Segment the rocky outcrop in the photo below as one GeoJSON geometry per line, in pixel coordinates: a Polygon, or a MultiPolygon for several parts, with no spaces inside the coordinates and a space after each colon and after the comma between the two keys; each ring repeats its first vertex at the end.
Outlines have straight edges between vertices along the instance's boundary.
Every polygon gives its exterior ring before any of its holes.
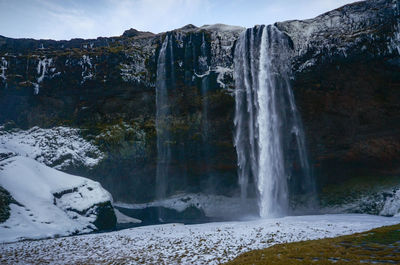
{"type": "Polygon", "coordinates": [[[0,208],[1,218],[0,233],[2,234],[1,243],[23,239],[37,239],[46,237],[63,236],[84,233],[101,230],[110,230],[116,228],[116,217],[111,203],[112,197],[99,183],[88,179],[67,174],[48,167],[30,158],[16,155],[0,161],[0,195],[1,203],[0,208]]]}
{"type": "Polygon", "coordinates": [[[97,148],[95,144],[85,140],[82,136],[82,131],[76,128],[62,127],[54,127],[47,129],[33,127],[29,130],[11,129],[8,130],[0,126],[0,162],[4,156],[4,159],[8,158],[7,154],[12,153],[32,158],[50,167],[61,170],[66,170],[79,167],[84,167],[89,169],[95,166],[104,158],[104,154],[97,148]],[[3,153],[1,149],[6,149],[3,153]]]}
{"type": "MultiPolygon", "coordinates": [[[[221,25],[207,25],[202,27],[189,26],[156,35],[131,29],[119,37],[63,41],[0,38],[0,123],[8,122],[13,127],[29,128],[33,126],[52,127],[61,125],[80,128],[85,139],[97,146],[104,157],[95,167],[90,168],[84,165],[66,170],[98,180],[119,200],[135,202],[153,200],[156,165],[155,98],[156,63],[163,40],[168,33],[173,40],[174,61],[169,67],[173,68],[175,89],[170,101],[174,111],[170,118],[174,156],[171,160],[170,192],[205,192],[230,195],[237,190],[236,157],[232,139],[234,99],[233,62],[235,42],[244,28],[221,25]]],[[[383,176],[399,173],[400,119],[399,3],[391,0],[372,0],[351,4],[309,20],[279,22],[274,25],[291,39],[292,86],[305,129],[307,144],[315,176],[321,189],[327,185],[354,176],[368,175],[383,176]]]]}

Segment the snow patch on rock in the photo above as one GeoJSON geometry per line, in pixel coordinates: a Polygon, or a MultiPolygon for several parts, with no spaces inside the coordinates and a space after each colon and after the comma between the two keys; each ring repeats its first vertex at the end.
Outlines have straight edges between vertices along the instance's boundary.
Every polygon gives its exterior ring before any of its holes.
{"type": "Polygon", "coordinates": [[[400,55],[400,19],[397,19],[397,22],[394,28],[394,32],[392,38],[390,38],[390,44],[388,45],[390,52],[395,53],[393,52],[397,52],[398,55],[400,55]]]}
{"type": "Polygon", "coordinates": [[[3,57],[1,57],[0,71],[1,69],[0,78],[2,78],[4,80],[8,79],[6,77],[6,72],[8,65],[8,64],[7,60],[3,57]]]}
{"type": "Polygon", "coordinates": [[[217,82],[221,88],[227,88],[229,83],[233,78],[233,53],[234,45],[238,37],[245,29],[244,27],[234,26],[222,24],[216,24],[212,25],[205,25],[197,29],[197,31],[203,31],[205,30],[210,33],[210,44],[211,48],[210,61],[210,69],[217,74],[217,82]]]}
{"type": "Polygon", "coordinates": [[[82,70],[82,79],[81,84],[83,84],[86,80],[90,80],[93,79],[94,76],[93,71],[93,67],[92,62],[90,56],[84,54],[78,64],[81,66],[82,70]]]}
{"type": "Polygon", "coordinates": [[[133,82],[131,81],[138,82],[142,81],[143,77],[142,77],[144,72],[140,72],[143,71],[144,71],[144,66],[141,65],[136,62],[137,63],[131,63],[127,64],[121,63],[120,66],[120,73],[123,81],[128,82],[133,82]]]}
{"type": "Polygon", "coordinates": [[[233,76],[233,70],[234,69],[225,67],[217,66],[214,70],[217,74],[217,82],[222,88],[226,88],[227,86],[224,82],[224,81],[226,77],[231,77],[232,80],[233,76]]]}
{"type": "Polygon", "coordinates": [[[392,188],[387,188],[377,191],[372,192],[368,194],[360,194],[358,198],[354,198],[336,205],[328,207],[324,207],[319,211],[322,213],[357,213],[370,214],[393,217],[394,216],[400,216],[400,189],[397,184],[397,186],[392,188]]]}
{"type": "Polygon", "coordinates": [[[217,69],[217,67],[228,69],[231,69],[233,73],[233,51],[235,42],[240,34],[240,33],[246,29],[242,27],[232,26],[221,24],[217,24],[213,25],[206,25],[198,29],[201,30],[208,30],[211,34],[211,67],[217,69]]]}
{"type": "Polygon", "coordinates": [[[380,212],[380,215],[389,216],[395,216],[400,217],[400,189],[395,190],[392,195],[387,197],[385,202],[384,203],[383,208],[380,212]]]}
{"type": "Polygon", "coordinates": [[[37,78],[37,83],[34,83],[34,93],[36,96],[39,92],[40,82],[41,84],[45,77],[45,76],[49,71],[49,69],[50,67],[52,71],[50,72],[54,72],[56,68],[51,68],[53,60],[52,58],[46,58],[40,59],[40,57],[38,63],[37,68],[37,74],[39,75],[37,78]]]}
{"type": "Polygon", "coordinates": [[[5,131],[0,128],[0,148],[4,148],[17,154],[35,159],[40,162],[57,169],[63,169],[69,166],[83,166],[91,168],[99,163],[103,159],[104,155],[95,145],[81,137],[81,130],[67,127],[56,127],[48,129],[43,129],[38,127],[34,127],[28,130],[21,130],[5,131]]]}
{"type": "Polygon", "coordinates": [[[0,242],[9,242],[24,239],[36,239],[57,236],[64,236],[79,233],[87,233],[98,229],[94,224],[97,218],[97,208],[100,204],[112,202],[112,197],[107,191],[103,189],[99,183],[88,179],[64,173],[46,166],[30,158],[20,156],[19,155],[0,161],[0,185],[10,192],[11,196],[22,205],[10,204],[11,214],[10,218],[0,225],[0,242]]]}
{"type": "Polygon", "coordinates": [[[50,58],[46,58],[42,59],[39,59],[38,65],[37,68],[37,74],[41,75],[37,78],[37,82],[40,83],[42,82],[44,78],[46,73],[47,73],[49,67],[52,63],[53,60],[50,58]]]}
{"type": "Polygon", "coordinates": [[[152,43],[147,42],[144,40],[140,40],[131,44],[132,46],[125,52],[125,56],[124,60],[120,64],[120,73],[121,77],[124,82],[136,82],[148,85],[152,85],[150,81],[150,77],[151,75],[146,65],[146,61],[153,57],[156,50],[152,43]]]}

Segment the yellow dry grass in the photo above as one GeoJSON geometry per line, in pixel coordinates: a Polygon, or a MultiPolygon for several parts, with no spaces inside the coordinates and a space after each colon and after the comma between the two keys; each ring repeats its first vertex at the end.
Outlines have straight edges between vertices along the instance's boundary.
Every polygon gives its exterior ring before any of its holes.
{"type": "Polygon", "coordinates": [[[400,224],[397,225],[384,227],[371,230],[367,232],[333,238],[282,244],[276,245],[265,249],[252,251],[242,254],[235,259],[227,263],[228,265],[263,264],[279,265],[304,264],[334,264],[338,265],[345,264],[400,264],[400,224]]]}

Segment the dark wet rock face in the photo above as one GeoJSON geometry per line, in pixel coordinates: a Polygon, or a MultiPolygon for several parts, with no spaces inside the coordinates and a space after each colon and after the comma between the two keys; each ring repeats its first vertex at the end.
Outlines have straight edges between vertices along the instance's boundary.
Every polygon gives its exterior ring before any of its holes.
{"type": "Polygon", "coordinates": [[[154,34],[150,32],[142,32],[132,28],[123,32],[122,37],[128,37],[130,38],[139,36],[144,37],[149,37],[154,36],[154,34]]]}
{"type": "Polygon", "coordinates": [[[10,206],[8,206],[12,203],[19,205],[21,205],[19,203],[15,201],[8,191],[3,188],[0,185],[0,223],[2,223],[6,221],[10,216],[10,206]]]}
{"type": "Polygon", "coordinates": [[[0,223],[5,222],[10,216],[10,204],[15,204],[22,207],[23,205],[16,201],[7,190],[0,186],[0,223]]]}
{"type": "Polygon", "coordinates": [[[112,230],[116,228],[117,222],[113,206],[112,206],[111,202],[106,202],[104,203],[95,205],[94,207],[94,211],[96,215],[96,220],[92,223],[95,225],[97,229],[101,231],[108,230],[112,230]]]}
{"type": "MultiPolygon", "coordinates": [[[[156,164],[155,96],[156,62],[164,34],[154,36],[129,29],[123,36],[114,38],[65,42],[3,39],[3,43],[0,47],[0,58],[3,62],[0,95],[0,104],[3,110],[0,114],[0,123],[8,122],[16,127],[27,128],[34,126],[49,127],[60,125],[81,128],[83,136],[97,145],[106,155],[106,159],[92,169],[80,166],[64,168],[68,172],[89,177],[99,181],[111,192],[116,200],[133,201],[147,201],[154,198],[154,191],[156,164]]],[[[173,111],[169,117],[172,149],[174,154],[171,160],[169,194],[179,191],[206,191],[228,193],[236,184],[235,152],[232,143],[233,111],[234,99],[231,94],[233,54],[234,43],[243,28],[220,25],[205,26],[201,28],[190,25],[172,32],[173,43],[171,47],[174,57],[169,66],[175,77],[170,80],[172,91],[169,102],[173,111]],[[202,129],[206,125],[209,144],[205,145],[202,129]],[[206,119],[204,107],[208,113],[206,119]]]]}
{"type": "MultiPolygon", "coordinates": [[[[34,126],[51,127],[61,125],[81,128],[83,137],[95,143],[105,155],[105,159],[93,168],[73,167],[64,170],[98,180],[113,196],[116,201],[139,202],[153,200],[157,160],[155,119],[157,59],[166,34],[155,35],[131,29],[119,37],[63,41],[0,38],[0,123],[11,122],[17,127],[26,128],[34,126]]],[[[292,87],[303,122],[308,149],[316,178],[320,188],[356,176],[368,175],[383,176],[398,174],[400,157],[400,95],[399,22],[397,1],[378,0],[355,3],[324,14],[311,20],[281,22],[274,25],[290,38],[293,81],[292,87]]],[[[173,40],[171,48],[174,58],[169,64],[169,108],[173,110],[168,118],[172,155],[169,170],[168,194],[179,192],[201,192],[231,195],[238,191],[236,155],[232,140],[234,103],[233,60],[236,41],[243,28],[223,25],[208,25],[198,28],[191,24],[168,33],[173,40]]]]}
{"type": "Polygon", "coordinates": [[[119,207],[115,207],[124,214],[131,217],[136,218],[142,221],[139,225],[138,223],[137,226],[148,225],[160,224],[165,223],[182,222],[183,219],[186,224],[204,223],[205,222],[215,221],[218,219],[214,219],[206,217],[204,211],[194,206],[191,206],[180,212],[175,210],[162,207],[148,207],[141,209],[130,209],[119,207]],[[163,211],[163,218],[161,221],[159,218],[159,211],[163,211]]]}
{"type": "Polygon", "coordinates": [[[349,62],[339,62],[326,65],[307,74],[299,74],[295,84],[295,89],[308,137],[310,152],[313,156],[315,164],[315,171],[320,181],[338,182],[352,175],[378,175],[397,174],[400,155],[400,140],[399,136],[400,108],[398,103],[400,98],[400,67],[394,67],[384,60],[362,60],[349,62]]]}
{"type": "Polygon", "coordinates": [[[310,20],[277,23],[277,26],[292,38],[294,47],[293,68],[295,77],[293,88],[303,120],[309,144],[309,151],[313,158],[315,173],[321,186],[330,183],[336,183],[352,176],[398,174],[400,168],[397,166],[400,158],[400,140],[398,133],[400,126],[400,66],[398,62],[400,49],[399,34],[399,19],[397,1],[381,1],[360,2],[348,5],[310,20]]]}

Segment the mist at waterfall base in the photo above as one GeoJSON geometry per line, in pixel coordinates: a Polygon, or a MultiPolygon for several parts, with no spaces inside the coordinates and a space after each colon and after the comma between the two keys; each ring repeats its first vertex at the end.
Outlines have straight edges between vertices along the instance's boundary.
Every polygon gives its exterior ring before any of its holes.
{"type": "Polygon", "coordinates": [[[315,197],[315,187],[307,155],[303,129],[291,87],[289,58],[291,49],[291,40],[274,26],[257,26],[242,32],[235,46],[234,63],[234,83],[233,143],[237,156],[237,182],[235,187],[226,187],[230,192],[219,192],[217,187],[221,187],[218,174],[213,174],[210,164],[214,163],[212,139],[209,130],[211,123],[208,97],[210,91],[217,89],[211,83],[209,62],[210,48],[204,33],[190,35],[183,45],[184,53],[176,48],[177,37],[174,32],[168,32],[161,43],[157,58],[156,106],[157,161],[154,202],[132,205],[120,203],[116,207],[125,214],[143,220],[141,225],[174,222],[193,223],[275,217],[302,213],[312,209],[315,197]],[[179,105],[180,98],[197,95],[201,100],[198,111],[201,115],[198,128],[201,138],[198,145],[189,144],[185,135],[174,135],[173,130],[176,126],[176,120],[192,111],[179,105]],[[201,157],[205,173],[200,180],[191,183],[193,177],[189,171],[191,157],[201,157]],[[190,193],[190,185],[201,186],[190,193]]]}

